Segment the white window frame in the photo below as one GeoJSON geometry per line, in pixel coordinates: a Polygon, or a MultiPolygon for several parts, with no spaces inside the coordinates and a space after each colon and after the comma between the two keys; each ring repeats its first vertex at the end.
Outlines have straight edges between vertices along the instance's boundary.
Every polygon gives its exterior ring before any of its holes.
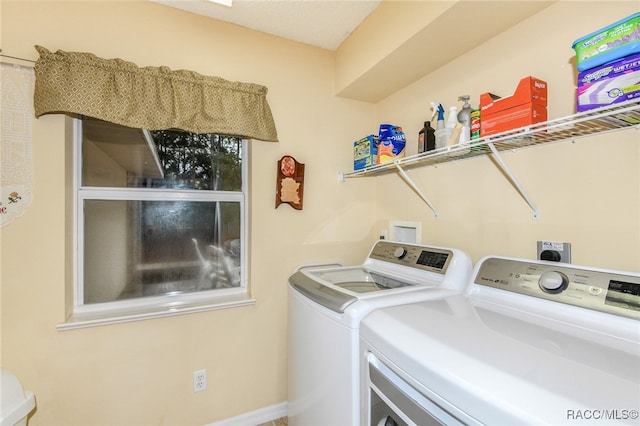
{"type": "Polygon", "coordinates": [[[74,263],[73,286],[74,292],[72,314],[64,323],[57,326],[59,330],[72,329],[170,316],[254,304],[255,300],[250,298],[248,292],[248,168],[248,140],[242,139],[242,192],[186,190],[175,190],[124,188],[83,187],[81,183],[82,167],[82,118],[73,118],[73,218],[74,230],[73,241],[74,263]],[[241,225],[240,235],[241,241],[241,279],[239,287],[169,295],[163,295],[135,298],[103,303],[84,304],[84,279],[84,214],[83,210],[84,200],[102,200],[182,201],[235,202],[240,203],[241,225]]]}

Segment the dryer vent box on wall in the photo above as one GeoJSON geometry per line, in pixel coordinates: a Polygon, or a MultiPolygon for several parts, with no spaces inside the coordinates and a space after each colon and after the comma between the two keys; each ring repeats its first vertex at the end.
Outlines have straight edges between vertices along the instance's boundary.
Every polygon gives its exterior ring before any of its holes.
{"type": "Polygon", "coordinates": [[[421,222],[395,221],[390,221],[390,241],[403,242],[414,244],[421,244],[421,222]]]}
{"type": "Polygon", "coordinates": [[[537,241],[537,259],[540,260],[552,261],[566,263],[571,263],[571,244],[569,243],[545,241],[537,241]]]}

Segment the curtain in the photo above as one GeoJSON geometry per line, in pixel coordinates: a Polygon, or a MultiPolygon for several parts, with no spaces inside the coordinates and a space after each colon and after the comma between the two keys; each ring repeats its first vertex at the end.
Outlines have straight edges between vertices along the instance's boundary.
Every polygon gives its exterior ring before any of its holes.
{"type": "Polygon", "coordinates": [[[184,70],[173,71],[167,67],[140,67],[121,59],[103,59],[89,53],[58,51],[54,53],[41,46],[35,46],[40,56],[35,65],[35,76],[34,105],[36,117],[51,113],[71,113],[83,115],[130,127],[154,130],[179,129],[196,133],[213,133],[238,136],[266,141],[278,142],[275,124],[266,98],[267,88],[253,83],[232,82],[218,77],[204,76],[195,72],[184,70]]]}

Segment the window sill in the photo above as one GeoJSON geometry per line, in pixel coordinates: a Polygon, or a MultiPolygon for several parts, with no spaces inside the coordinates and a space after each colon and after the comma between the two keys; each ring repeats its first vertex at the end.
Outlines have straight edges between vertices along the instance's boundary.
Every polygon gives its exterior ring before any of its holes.
{"type": "Polygon", "coordinates": [[[230,295],[226,297],[205,300],[180,304],[174,304],[165,303],[148,306],[144,308],[120,308],[107,311],[80,313],[73,315],[63,323],[56,326],[58,331],[62,331],[130,322],[188,314],[235,307],[251,305],[256,303],[255,299],[250,298],[245,294],[239,295],[230,295]]]}

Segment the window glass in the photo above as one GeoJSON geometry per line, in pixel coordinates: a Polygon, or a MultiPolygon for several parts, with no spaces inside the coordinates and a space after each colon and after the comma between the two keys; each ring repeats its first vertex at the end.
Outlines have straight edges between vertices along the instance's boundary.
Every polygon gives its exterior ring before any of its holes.
{"type": "Polygon", "coordinates": [[[83,126],[82,165],[83,163],[82,185],[95,187],[144,188],[237,191],[242,191],[242,140],[237,137],[213,134],[198,134],[176,130],[149,131],[121,126],[94,119],[84,118],[83,126]]]}
{"type": "Polygon", "coordinates": [[[240,286],[240,203],[220,202],[101,200],[84,200],[84,304],[99,303],[140,297],[211,290],[240,286]]]}
{"type": "Polygon", "coordinates": [[[203,293],[209,294],[222,289],[245,287],[242,275],[245,202],[242,140],[237,137],[209,134],[194,134],[177,130],[149,132],[86,118],[82,121],[81,163],[80,184],[78,190],[78,220],[79,274],[76,304],[81,305],[108,303],[157,296],[203,293]]]}

